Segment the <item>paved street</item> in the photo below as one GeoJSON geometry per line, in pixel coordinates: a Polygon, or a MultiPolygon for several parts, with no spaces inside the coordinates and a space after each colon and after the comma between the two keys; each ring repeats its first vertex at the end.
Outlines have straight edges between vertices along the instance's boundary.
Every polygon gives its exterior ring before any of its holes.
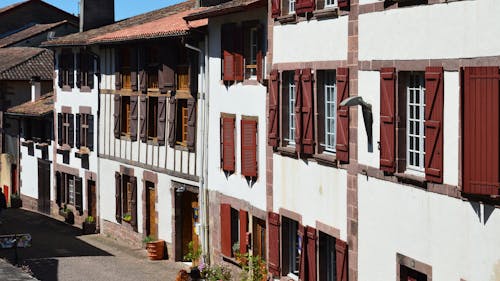
{"type": "MultiPolygon", "coordinates": [[[[20,209],[7,209],[2,215],[0,229],[0,235],[19,233],[31,233],[33,240],[33,247],[25,249],[19,249],[19,264],[27,266],[37,279],[51,281],[104,280],[108,281],[118,280],[122,281],[127,280],[175,280],[175,275],[184,265],[167,261],[148,261],[145,249],[133,249],[116,241],[102,235],[93,235],[81,236],[81,230],[40,214],[20,209]]],[[[0,257],[14,263],[14,249],[0,249],[0,257]]],[[[0,275],[6,270],[13,270],[0,264],[0,275]]],[[[18,279],[7,279],[10,280],[25,280],[20,275],[18,279]]],[[[0,280],[5,280],[4,276],[0,276],[0,280]]]]}

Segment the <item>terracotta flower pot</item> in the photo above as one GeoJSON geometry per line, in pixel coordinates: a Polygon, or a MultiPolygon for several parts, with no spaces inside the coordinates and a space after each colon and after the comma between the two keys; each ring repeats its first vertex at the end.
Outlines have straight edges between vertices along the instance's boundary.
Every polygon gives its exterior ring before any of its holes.
{"type": "Polygon", "coordinates": [[[164,255],[165,245],[165,241],[163,240],[157,240],[155,241],[149,242],[146,244],[146,248],[148,253],[148,256],[150,260],[159,260],[163,259],[164,255]]]}
{"type": "Polygon", "coordinates": [[[82,234],[84,235],[91,234],[95,234],[96,230],[96,223],[94,222],[83,222],[82,227],[82,234]]]}

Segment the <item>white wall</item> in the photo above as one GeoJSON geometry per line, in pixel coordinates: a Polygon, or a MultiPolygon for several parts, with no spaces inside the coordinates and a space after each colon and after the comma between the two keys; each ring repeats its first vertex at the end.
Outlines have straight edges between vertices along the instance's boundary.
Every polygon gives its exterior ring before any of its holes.
{"type": "Polygon", "coordinates": [[[343,16],[336,19],[318,21],[316,20],[298,22],[297,24],[290,24],[274,26],[273,35],[273,64],[279,63],[294,62],[333,61],[334,60],[347,60],[348,22],[348,16],[343,16]]]}
{"type": "Polygon", "coordinates": [[[500,240],[497,235],[500,231],[500,210],[491,206],[486,206],[456,199],[409,186],[405,186],[362,176],[358,176],[359,216],[358,242],[359,252],[358,259],[359,280],[381,281],[396,280],[396,252],[432,266],[432,280],[449,280],[490,281],[500,280],[500,240]],[[478,216],[476,212],[477,207],[480,211],[478,216]]]}
{"type": "Polygon", "coordinates": [[[431,5],[422,5],[413,7],[393,9],[380,12],[363,14],[359,16],[359,60],[391,60],[451,58],[462,58],[500,55],[500,32],[498,28],[500,21],[500,3],[496,0],[482,0],[480,1],[461,1],[443,4],[431,5]]]}
{"type": "Polygon", "coordinates": [[[210,101],[209,116],[208,167],[209,189],[218,191],[226,195],[249,202],[254,206],[262,210],[266,210],[266,157],[267,135],[266,103],[267,89],[262,85],[244,85],[240,83],[226,87],[222,82],[220,51],[221,47],[220,31],[222,23],[258,19],[265,25],[265,13],[261,10],[243,14],[238,14],[209,20],[209,51],[209,97],[210,101]],[[258,146],[257,150],[258,168],[258,179],[251,187],[248,183],[241,173],[241,128],[240,123],[243,116],[258,116],[258,146]],[[235,124],[236,128],[235,135],[235,148],[236,172],[227,179],[220,164],[220,113],[227,113],[236,114],[235,124]]]}
{"type": "Polygon", "coordinates": [[[340,239],[347,241],[347,171],[326,166],[320,165],[315,162],[311,161],[307,163],[301,160],[285,157],[275,154],[273,161],[273,204],[274,212],[278,212],[280,208],[295,212],[302,216],[302,224],[316,227],[316,220],[340,230],[340,239]]]}
{"type": "MultiPolygon", "coordinates": [[[[443,180],[445,184],[458,185],[459,169],[459,103],[460,99],[459,78],[458,72],[445,72],[444,77],[444,105],[443,140],[444,144],[443,165],[443,180]]],[[[380,153],[378,146],[380,139],[380,75],[379,71],[359,71],[358,75],[359,79],[359,94],[364,100],[372,105],[373,123],[372,129],[373,135],[373,151],[368,151],[368,141],[361,109],[358,112],[358,163],[377,168],[379,167],[380,153]]]]}
{"type": "MultiPolygon", "coordinates": [[[[42,159],[42,151],[34,146],[34,155],[30,156],[28,153],[28,147],[24,146],[20,146],[20,152],[22,156],[20,159],[20,178],[22,185],[20,189],[22,195],[25,195],[33,198],[38,199],[38,159],[42,159]]],[[[50,176],[50,183],[49,187],[51,191],[50,200],[56,201],[56,195],[52,191],[54,177],[50,176]]],[[[54,142],[52,141],[48,148],[48,160],[53,162],[53,154],[52,154],[54,142]]],[[[51,173],[53,173],[53,165],[50,165],[51,173]]],[[[26,140],[20,137],[20,143],[26,140]]],[[[36,143],[32,145],[36,146],[36,143]]]]}

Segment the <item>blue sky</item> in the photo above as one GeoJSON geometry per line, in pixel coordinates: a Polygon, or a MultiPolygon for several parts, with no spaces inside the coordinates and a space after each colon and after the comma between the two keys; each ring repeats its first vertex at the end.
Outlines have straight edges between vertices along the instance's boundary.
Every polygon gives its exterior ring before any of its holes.
{"type": "MultiPolygon", "coordinates": [[[[115,20],[119,20],[143,13],[153,10],[165,7],[182,1],[184,0],[115,0],[115,20]]],[[[79,0],[43,0],[46,2],[61,9],[73,14],[77,15],[78,13],[79,0]]],[[[15,3],[23,1],[24,0],[0,0],[0,7],[3,7],[15,3]]]]}

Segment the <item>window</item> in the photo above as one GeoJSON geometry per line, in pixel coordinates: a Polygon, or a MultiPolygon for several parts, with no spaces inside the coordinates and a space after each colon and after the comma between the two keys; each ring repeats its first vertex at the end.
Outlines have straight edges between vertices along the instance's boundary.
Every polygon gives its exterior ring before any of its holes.
{"type": "Polygon", "coordinates": [[[68,198],[67,203],[69,204],[74,205],[75,201],[75,184],[74,177],[68,177],[68,185],[67,190],[68,198]]]}
{"type": "Polygon", "coordinates": [[[122,96],[121,99],[121,115],[120,113],[121,119],[121,131],[122,135],[130,135],[131,131],[131,117],[131,109],[130,96],[122,96]]]}
{"type": "Polygon", "coordinates": [[[149,98],[148,96],[148,124],[147,122],[148,130],[148,138],[151,139],[157,138],[158,134],[158,97],[154,97],[150,96],[149,98]]]}
{"type": "Polygon", "coordinates": [[[282,232],[281,234],[283,242],[282,241],[283,264],[285,271],[289,276],[297,278],[299,274],[299,265],[302,246],[301,238],[298,234],[298,222],[294,220],[284,217],[282,217],[282,232]]]}
{"type": "Polygon", "coordinates": [[[124,89],[131,89],[131,68],[132,70],[131,63],[131,49],[126,47],[122,47],[124,48],[121,48],[120,57],[120,67],[121,87],[124,89]]]}
{"type": "Polygon", "coordinates": [[[284,131],[283,133],[286,144],[291,146],[295,145],[295,127],[296,129],[295,121],[296,123],[295,116],[296,90],[293,72],[284,72],[283,94],[283,113],[284,125],[283,127],[284,131]]]}
{"type": "Polygon", "coordinates": [[[177,90],[180,91],[189,91],[189,65],[181,65],[177,66],[177,90]]]}
{"type": "Polygon", "coordinates": [[[83,214],[82,195],[82,179],[73,175],[68,174],[59,172],[56,172],[56,178],[57,196],[56,200],[60,207],[63,207],[64,204],[68,204],[74,206],[77,211],[82,215],[83,214]]]}
{"type": "Polygon", "coordinates": [[[258,128],[257,117],[249,117],[243,116],[241,122],[241,174],[247,177],[256,178],[258,174],[257,151],[257,130],[258,128]]]}
{"type": "Polygon", "coordinates": [[[235,257],[236,252],[234,251],[239,251],[240,247],[239,248],[240,238],[239,228],[240,224],[239,215],[239,211],[231,207],[231,257],[235,257]]]}
{"type": "Polygon", "coordinates": [[[336,5],[335,0],[325,0],[325,7],[332,7],[336,5]]]}
{"type": "Polygon", "coordinates": [[[77,138],[76,143],[77,148],[86,148],[93,151],[93,119],[94,121],[93,115],[89,114],[79,113],[81,114],[77,114],[77,119],[76,134],[77,138]]]}
{"type": "Polygon", "coordinates": [[[61,146],[65,145],[71,147],[73,147],[74,137],[74,118],[73,114],[69,113],[58,113],[58,142],[59,146],[61,146]]]}
{"type": "Polygon", "coordinates": [[[406,87],[407,101],[407,145],[408,149],[407,150],[408,168],[414,170],[424,172],[425,140],[425,128],[424,124],[425,120],[425,82],[423,72],[411,72],[409,76],[409,82],[406,87]]]}
{"type": "Polygon", "coordinates": [[[289,0],[289,4],[288,8],[289,14],[291,14],[295,13],[295,5],[296,1],[294,0],[289,0]]]}
{"type": "Polygon", "coordinates": [[[73,88],[74,86],[74,56],[71,49],[63,49],[60,55],[59,56],[59,70],[58,68],[59,73],[58,77],[59,81],[59,85],[62,89],[64,85],[68,88],[73,88]]]}
{"type": "Polygon", "coordinates": [[[78,68],[77,71],[77,79],[76,83],[78,88],[82,88],[92,89],[94,84],[94,57],[90,53],[80,49],[77,59],[77,64],[78,68]]]}
{"type": "Polygon", "coordinates": [[[221,132],[220,136],[221,142],[221,166],[223,171],[230,172],[235,172],[235,115],[226,115],[224,114],[221,118],[221,126],[220,128],[221,132]]]}
{"type": "Polygon", "coordinates": [[[188,130],[188,116],[187,99],[177,99],[177,124],[176,129],[177,127],[176,138],[176,143],[179,145],[186,146],[188,130]]]}
{"type": "MultiPolygon", "coordinates": [[[[240,231],[240,215],[245,214],[247,212],[237,210],[233,208],[228,204],[220,204],[220,224],[221,230],[220,243],[221,241],[220,247],[222,255],[229,257],[235,257],[235,251],[240,251],[240,246],[239,246],[241,234],[240,231]]],[[[247,224],[243,225],[243,232],[247,232],[247,224]]],[[[247,223],[246,221],[243,223],[247,223]]]]}
{"type": "Polygon", "coordinates": [[[320,119],[323,115],[323,120],[319,120],[324,128],[320,126],[319,130],[323,130],[324,134],[324,138],[320,133],[320,145],[323,147],[324,151],[331,152],[335,152],[336,140],[336,117],[337,113],[336,106],[337,105],[336,76],[335,71],[330,70],[326,71],[318,71],[318,78],[323,74],[324,79],[317,79],[323,83],[318,83],[318,105],[320,112],[320,119]]]}
{"type": "Polygon", "coordinates": [[[319,249],[318,247],[319,255],[319,270],[320,280],[329,281],[337,281],[336,266],[336,248],[335,250],[336,239],[333,237],[322,232],[319,232],[319,249]]]}
{"type": "Polygon", "coordinates": [[[116,203],[115,208],[116,212],[115,214],[117,222],[121,223],[123,221],[127,222],[131,224],[135,231],[137,231],[137,178],[132,176],[127,175],[123,175],[118,172],[115,172],[115,179],[116,183],[115,190],[115,195],[116,203]]]}
{"type": "Polygon", "coordinates": [[[159,48],[157,47],[150,47],[147,49],[146,60],[147,84],[147,88],[150,89],[159,89],[158,71],[159,63],[159,48]]]}
{"type": "Polygon", "coordinates": [[[259,256],[264,260],[266,260],[266,223],[265,221],[255,217],[253,217],[253,222],[252,220],[253,226],[253,230],[252,234],[253,238],[253,255],[255,256],[259,256]]]}

